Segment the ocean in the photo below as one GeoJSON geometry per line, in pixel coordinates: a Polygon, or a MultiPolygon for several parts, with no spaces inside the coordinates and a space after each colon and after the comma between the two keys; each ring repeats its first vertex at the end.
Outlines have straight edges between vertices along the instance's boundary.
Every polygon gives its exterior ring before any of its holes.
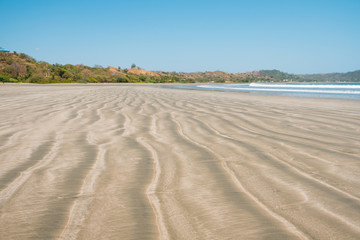
{"type": "Polygon", "coordinates": [[[235,91],[246,92],[252,94],[282,95],[283,96],[309,97],[322,98],[332,98],[343,99],[360,100],[360,83],[252,83],[248,84],[209,84],[187,85],[178,85],[172,86],[176,88],[198,89],[207,90],[230,91],[235,91]]]}

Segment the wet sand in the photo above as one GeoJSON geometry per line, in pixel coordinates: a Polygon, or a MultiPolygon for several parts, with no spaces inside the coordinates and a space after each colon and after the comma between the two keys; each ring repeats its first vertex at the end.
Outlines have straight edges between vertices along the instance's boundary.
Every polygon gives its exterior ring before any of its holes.
{"type": "Polygon", "coordinates": [[[280,97],[245,94],[157,88],[148,86],[102,85],[5,85],[0,86],[0,239],[360,239],[360,101],[280,97]]]}

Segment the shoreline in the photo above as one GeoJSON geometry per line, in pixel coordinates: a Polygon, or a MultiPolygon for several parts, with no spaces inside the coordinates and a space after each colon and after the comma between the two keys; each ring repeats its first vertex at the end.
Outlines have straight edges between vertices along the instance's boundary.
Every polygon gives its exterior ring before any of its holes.
{"type": "MultiPolygon", "coordinates": [[[[345,95],[341,97],[332,96],[332,94],[320,94],[294,93],[289,93],[283,92],[279,93],[273,92],[254,91],[248,90],[250,91],[224,90],[216,89],[194,88],[186,88],[186,86],[207,85],[216,85],[220,83],[54,83],[48,84],[26,83],[6,83],[4,84],[0,84],[0,87],[8,85],[15,86],[13,85],[24,86],[124,86],[142,86],[160,88],[174,89],[183,90],[192,90],[199,91],[216,92],[244,94],[250,95],[267,96],[274,96],[285,97],[298,98],[321,99],[327,100],[336,99],[350,101],[360,101],[360,96],[357,100],[357,96],[353,97],[345,95]],[[184,88],[177,86],[185,86],[184,88]]],[[[238,83],[223,83],[229,85],[238,83]]],[[[240,83],[245,85],[245,83],[240,83]]]]}

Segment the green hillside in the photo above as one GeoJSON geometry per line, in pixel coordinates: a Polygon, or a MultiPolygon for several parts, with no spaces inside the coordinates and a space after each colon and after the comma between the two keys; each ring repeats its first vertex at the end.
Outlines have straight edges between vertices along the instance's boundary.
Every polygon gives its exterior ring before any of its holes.
{"type": "Polygon", "coordinates": [[[323,74],[301,75],[297,75],[285,73],[278,70],[264,70],[241,73],[230,73],[221,71],[207,72],[198,72],[186,73],[155,71],[150,71],[139,68],[133,64],[131,68],[125,69],[110,67],[105,68],[97,65],[93,67],[83,65],[59,64],[51,64],[42,61],[38,61],[24,53],[15,53],[0,53],[0,81],[5,82],[49,83],[185,83],[206,82],[229,83],[234,82],[238,83],[257,82],[285,82],[308,81],[360,81],[360,71],[344,73],[323,74]]]}

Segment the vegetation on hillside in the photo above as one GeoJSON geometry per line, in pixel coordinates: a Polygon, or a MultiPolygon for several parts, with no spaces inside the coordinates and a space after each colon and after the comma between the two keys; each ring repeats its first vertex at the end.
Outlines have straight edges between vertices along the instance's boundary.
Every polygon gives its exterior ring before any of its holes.
{"type": "Polygon", "coordinates": [[[356,70],[358,71],[354,71],[345,73],[338,73],[318,74],[314,74],[300,75],[301,78],[305,79],[309,79],[317,81],[332,81],[353,82],[360,82],[360,70],[356,70]]]}
{"type": "Polygon", "coordinates": [[[264,70],[242,73],[229,73],[220,71],[208,72],[181,73],[175,72],[151,71],[144,70],[134,64],[132,64],[130,69],[124,69],[112,67],[103,68],[102,66],[98,65],[91,67],[83,65],[59,64],[51,64],[42,61],[38,61],[24,53],[15,53],[0,53],[0,82],[7,82],[47,83],[184,83],[207,82],[219,82],[217,83],[232,82],[244,83],[257,81],[266,82],[276,82],[283,81],[287,82],[294,81],[311,81],[315,80],[320,81],[360,81],[360,71],[358,71],[342,74],[337,74],[297,75],[285,73],[277,70],[264,70]]]}

